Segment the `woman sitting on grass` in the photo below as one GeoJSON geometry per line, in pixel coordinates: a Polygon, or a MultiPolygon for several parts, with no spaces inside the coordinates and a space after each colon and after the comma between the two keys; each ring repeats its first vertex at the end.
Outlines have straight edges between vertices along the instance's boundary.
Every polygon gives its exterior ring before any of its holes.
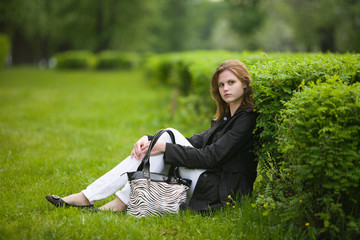
{"type": "MultiPolygon", "coordinates": [[[[168,134],[163,134],[151,151],[150,166],[150,172],[166,173],[169,165],[180,166],[180,176],[192,180],[187,199],[188,206],[196,211],[200,211],[218,208],[227,201],[229,194],[232,199],[237,199],[242,195],[251,193],[256,174],[256,164],[253,152],[253,133],[256,123],[256,115],[252,108],[254,103],[251,95],[253,91],[250,76],[244,64],[237,60],[229,60],[222,63],[216,70],[212,78],[211,87],[211,94],[217,105],[217,110],[210,128],[189,138],[185,138],[181,133],[173,129],[169,129],[174,133],[176,144],[172,144],[168,134]]],[[[135,143],[130,156],[124,160],[114,168],[98,179],[81,192],[61,198],[55,195],[47,195],[46,199],[55,206],[70,206],[84,208],[88,207],[92,208],[95,201],[106,198],[115,193],[117,198],[98,208],[102,210],[125,211],[129,200],[130,190],[126,172],[136,171],[141,162],[143,156],[147,151],[152,136],[144,136],[135,143]]]]}

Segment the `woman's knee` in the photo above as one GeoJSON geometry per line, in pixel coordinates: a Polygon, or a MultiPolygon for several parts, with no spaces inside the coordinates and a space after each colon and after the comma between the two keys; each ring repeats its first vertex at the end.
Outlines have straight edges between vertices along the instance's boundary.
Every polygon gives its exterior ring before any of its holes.
{"type": "Polygon", "coordinates": [[[171,128],[167,128],[166,130],[169,130],[173,133],[175,140],[176,143],[178,139],[185,138],[182,134],[181,132],[176,129],[169,127],[171,128]]]}
{"type": "MultiPolygon", "coordinates": [[[[162,136],[160,136],[159,141],[171,143],[173,142],[171,137],[169,133],[168,132],[164,132],[166,133],[162,134],[162,136]]],[[[168,128],[165,130],[168,130],[172,132],[175,138],[176,141],[176,136],[181,133],[177,130],[173,128],[168,128]]]]}
{"type": "Polygon", "coordinates": [[[169,127],[170,128],[166,128],[166,130],[169,130],[173,132],[174,134],[175,132],[179,133],[179,131],[173,128],[169,127]]]}
{"type": "Polygon", "coordinates": [[[181,132],[173,128],[167,128],[167,130],[170,130],[174,135],[176,144],[182,145],[185,146],[191,146],[192,148],[192,145],[181,132]]]}

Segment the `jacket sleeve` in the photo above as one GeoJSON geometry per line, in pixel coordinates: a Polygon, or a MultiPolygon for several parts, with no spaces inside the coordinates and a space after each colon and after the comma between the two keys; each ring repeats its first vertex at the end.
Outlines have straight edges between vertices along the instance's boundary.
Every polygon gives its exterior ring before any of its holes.
{"type": "Polygon", "coordinates": [[[177,166],[181,166],[189,168],[196,168],[211,169],[216,167],[228,160],[231,160],[231,156],[238,151],[248,150],[247,146],[252,140],[252,132],[255,127],[256,121],[256,114],[251,112],[243,112],[235,121],[231,129],[230,129],[220,138],[215,142],[200,149],[182,146],[180,145],[167,143],[164,157],[165,163],[177,166]]]}

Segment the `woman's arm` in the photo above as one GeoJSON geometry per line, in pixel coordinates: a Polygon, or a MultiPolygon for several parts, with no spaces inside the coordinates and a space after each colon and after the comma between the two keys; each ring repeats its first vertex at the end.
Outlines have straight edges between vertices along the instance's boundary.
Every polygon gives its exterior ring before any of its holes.
{"type": "Polygon", "coordinates": [[[235,121],[233,127],[224,134],[221,138],[202,149],[191,148],[173,144],[166,144],[165,163],[177,166],[182,166],[190,168],[204,168],[209,169],[213,168],[227,160],[231,160],[230,157],[238,151],[244,151],[251,147],[252,136],[252,132],[255,127],[256,121],[256,114],[254,113],[243,112],[235,121]]]}
{"type": "MultiPolygon", "coordinates": [[[[138,140],[134,145],[134,147],[131,153],[131,157],[135,157],[138,160],[142,160],[144,156],[148,150],[150,143],[148,136],[144,136],[138,140]]],[[[151,151],[151,156],[157,155],[165,152],[166,148],[166,142],[157,142],[151,151]]]]}
{"type": "MultiPolygon", "coordinates": [[[[141,160],[148,150],[148,148],[153,137],[153,136],[148,135],[144,135],[134,146],[134,148],[131,154],[132,157],[136,157],[139,160],[141,160]]],[[[190,143],[191,143],[193,147],[198,148],[202,147],[204,137],[207,133],[210,130],[208,129],[199,134],[194,134],[191,138],[187,138],[190,143]]],[[[155,145],[151,151],[151,156],[157,155],[165,152],[166,150],[166,142],[160,142],[158,141],[155,145]]],[[[216,122],[212,121],[212,125],[216,122]]]]}
{"type": "MultiPolygon", "coordinates": [[[[199,134],[195,134],[191,137],[190,138],[186,138],[191,144],[193,147],[197,148],[201,148],[203,144],[203,140],[205,135],[206,135],[209,130],[210,129],[208,129],[199,134]]],[[[157,142],[153,148],[151,152],[151,156],[157,155],[165,152],[166,150],[166,143],[164,142],[157,142]]],[[[148,139],[148,142],[141,145],[141,153],[142,155],[146,154],[149,145],[151,140],[152,140],[153,136],[149,135],[146,135],[148,139]]],[[[212,124],[216,122],[212,121],[212,124]]]]}

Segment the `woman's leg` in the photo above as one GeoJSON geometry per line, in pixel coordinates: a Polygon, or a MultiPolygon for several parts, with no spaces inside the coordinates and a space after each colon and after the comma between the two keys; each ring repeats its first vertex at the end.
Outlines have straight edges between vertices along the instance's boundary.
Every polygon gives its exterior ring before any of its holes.
{"type": "MultiPolygon", "coordinates": [[[[202,169],[191,169],[180,167],[179,170],[181,177],[186,178],[192,180],[192,182],[188,192],[187,201],[189,201],[191,197],[198,179],[201,174],[206,170],[202,169]]],[[[164,165],[163,154],[161,154],[154,156],[150,157],[150,172],[165,173],[166,175],[170,167],[164,165]]],[[[128,181],[123,189],[115,193],[118,198],[126,205],[128,204],[130,195],[130,186],[128,181]]],[[[172,128],[167,128],[174,133],[175,139],[175,143],[185,146],[192,146],[190,142],[178,131],[172,128]]],[[[159,141],[171,142],[170,136],[166,133],[160,137],[159,141]]]]}
{"type": "Polygon", "coordinates": [[[129,156],[108,172],[99,178],[91,184],[84,190],[82,192],[89,201],[90,203],[94,203],[96,201],[101,200],[108,197],[113,194],[124,186],[128,180],[126,172],[136,171],[141,162],[136,159],[129,156]]]}
{"type": "MultiPolygon", "coordinates": [[[[101,210],[123,211],[126,210],[130,195],[130,188],[127,176],[127,174],[123,174],[126,178],[122,180],[122,186],[126,185],[125,186],[122,190],[118,191],[121,188],[119,184],[117,187],[112,187],[112,189],[116,189],[116,194],[114,190],[110,195],[114,193],[118,197],[112,201],[109,202],[99,208],[101,210]]],[[[163,159],[163,154],[158,155],[150,157],[150,172],[164,173],[168,171],[169,167],[165,166],[163,159]]],[[[129,172],[136,171],[141,162],[136,160],[138,162],[136,167],[132,170],[128,170],[124,173],[129,172]]],[[[95,185],[93,190],[97,191],[96,190],[96,186],[95,185]]],[[[160,137],[159,141],[163,140],[160,137]]],[[[110,181],[108,181],[107,184],[110,184],[110,181]]],[[[107,194],[110,191],[106,191],[107,194]]],[[[115,175],[114,178],[116,177],[115,175]]]]}
{"type": "MultiPolygon", "coordinates": [[[[79,193],[73,194],[63,198],[64,201],[70,204],[77,205],[87,205],[92,204],[96,201],[101,200],[108,197],[113,194],[120,189],[123,188],[128,181],[127,172],[136,171],[141,162],[130,156],[129,156],[111,170],[95,181],[86,188],[86,189],[79,193]]],[[[163,154],[157,156],[151,157],[150,162],[150,171],[155,172],[162,173],[164,170],[163,154]]],[[[123,205],[119,200],[122,198],[115,200],[104,206],[100,209],[117,209],[119,205],[123,205]]],[[[125,199],[126,203],[129,193],[119,194],[118,195],[125,199]]],[[[164,138],[168,137],[168,141],[171,141],[167,133],[160,137],[160,141],[164,141],[164,138]]],[[[164,171],[168,171],[168,167],[167,169],[164,171]]]]}
{"type": "MultiPolygon", "coordinates": [[[[136,171],[139,166],[141,162],[130,156],[129,156],[108,172],[96,180],[92,183],[84,190],[78,193],[73,194],[63,198],[64,202],[74,205],[85,205],[94,204],[94,202],[108,197],[113,194],[120,189],[127,183],[128,179],[126,173],[129,172],[136,171]]],[[[155,161],[152,165],[151,169],[160,170],[164,167],[164,163],[160,161],[155,161]]]]}
{"type": "MultiPolygon", "coordinates": [[[[86,189],[79,193],[63,198],[68,204],[86,205],[95,201],[103,199],[115,193],[117,198],[101,207],[99,208],[105,210],[107,209],[116,211],[117,210],[125,210],[129,200],[130,192],[130,187],[126,172],[136,171],[141,162],[129,156],[115,167],[87,187],[86,189]],[[124,187],[121,191],[117,191],[123,187],[124,187]]],[[[188,197],[188,201],[191,197],[199,176],[206,170],[200,169],[189,169],[180,167],[180,175],[185,178],[191,179],[192,183],[188,192],[188,197]]],[[[156,156],[151,156],[150,161],[150,172],[167,173],[170,166],[165,166],[163,159],[163,153],[156,156]]],[[[187,146],[192,146],[188,140],[177,130],[169,128],[174,134],[176,144],[187,146]]],[[[171,142],[171,138],[168,134],[164,134],[160,137],[159,141],[171,142]]]]}
{"type": "Polygon", "coordinates": [[[85,189],[81,192],[64,197],[63,200],[67,203],[74,205],[87,205],[92,204],[96,201],[106,198],[113,194],[124,186],[127,182],[127,176],[126,172],[136,171],[141,162],[130,156],[121,162],[111,170],[96,180],[85,189]]]}

